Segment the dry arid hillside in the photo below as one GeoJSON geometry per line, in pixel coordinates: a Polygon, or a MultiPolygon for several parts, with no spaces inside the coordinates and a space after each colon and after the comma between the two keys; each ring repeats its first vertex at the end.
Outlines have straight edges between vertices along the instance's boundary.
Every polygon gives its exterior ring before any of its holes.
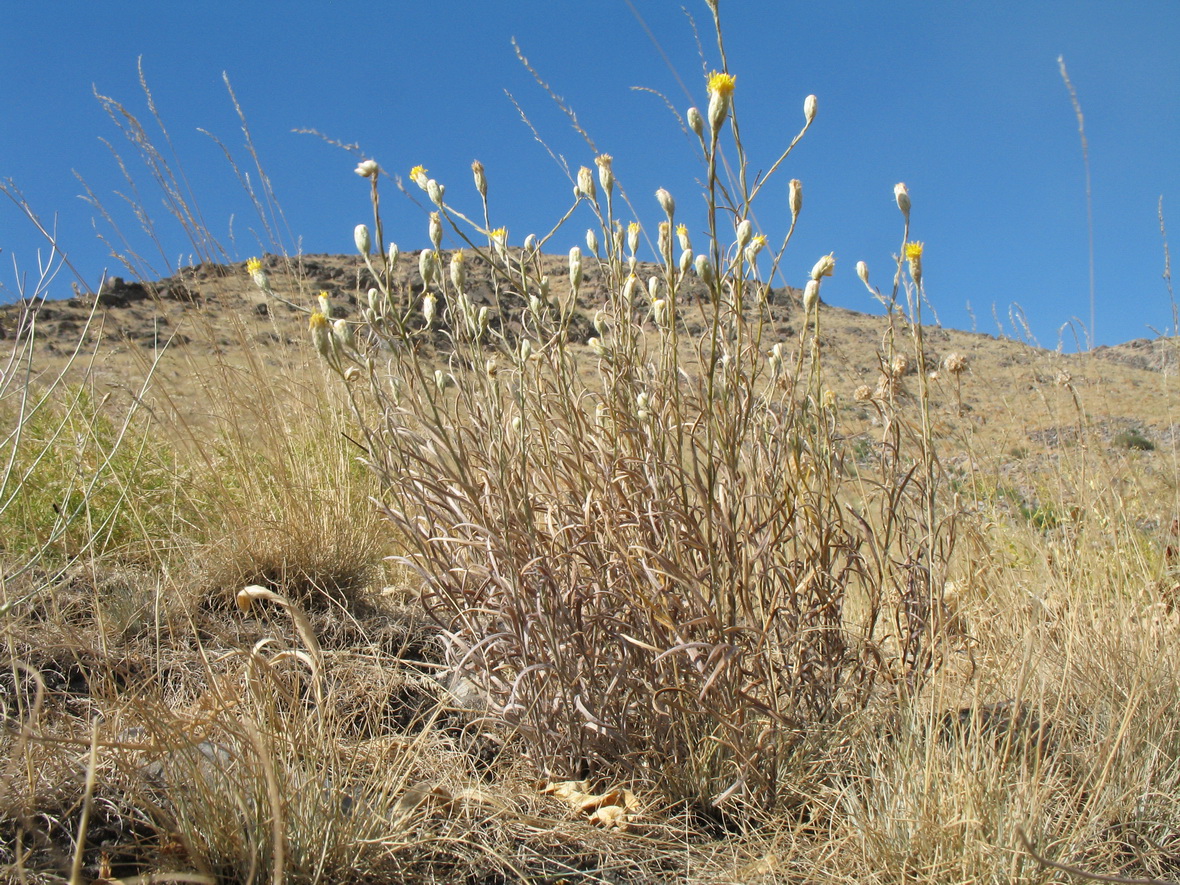
{"type": "Polygon", "coordinates": [[[826,306],[806,317],[797,290],[760,291],[766,305],[714,311],[707,287],[687,274],[674,325],[659,320],[643,286],[632,303],[608,293],[607,269],[588,260],[573,304],[566,257],[533,257],[524,294],[477,255],[466,258],[468,318],[489,307],[488,338],[459,327],[459,305],[439,305],[427,326],[417,253],[391,273],[386,317],[365,312],[373,276],[354,256],[265,257],[266,293],[242,264],[197,266],[155,283],[109,280],[98,295],[0,308],[0,425],[8,429],[0,509],[0,876],[23,882],[900,883],[1063,881],[1055,864],[1121,877],[1176,877],[1180,839],[1180,509],[1177,502],[1177,340],[1145,340],[1068,355],[1010,338],[924,326],[919,339],[905,321],[826,306]],[[552,305],[530,301],[548,275],[552,305]],[[721,353],[721,326],[741,347],[721,353]]]}

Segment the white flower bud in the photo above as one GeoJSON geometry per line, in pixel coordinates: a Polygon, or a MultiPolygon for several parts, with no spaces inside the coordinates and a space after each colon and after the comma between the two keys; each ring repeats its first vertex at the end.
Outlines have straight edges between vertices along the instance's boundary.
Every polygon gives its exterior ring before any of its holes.
{"type": "Polygon", "coordinates": [[[658,243],[659,253],[662,258],[670,261],[672,252],[672,239],[671,226],[669,221],[660,221],[658,228],[658,243]]]}
{"type": "Polygon", "coordinates": [[[366,256],[370,254],[371,246],[371,242],[369,230],[367,226],[363,224],[358,224],[354,230],[354,242],[359,253],[366,256]]]}
{"type": "Polygon", "coordinates": [[[590,337],[587,341],[587,345],[594,354],[599,357],[602,358],[606,356],[606,349],[599,337],[590,337]]]}
{"type": "Polygon", "coordinates": [[[796,221],[801,210],[803,202],[802,183],[799,179],[792,179],[789,184],[789,204],[792,215],[792,224],[796,221]]]}
{"type": "Polygon", "coordinates": [[[675,202],[670,192],[663,188],[660,188],[654,193],[661,207],[667,216],[669,220],[673,219],[675,212],[675,202]]]}
{"type": "Polygon", "coordinates": [[[582,166],[579,170],[577,176],[577,193],[587,198],[593,202],[596,198],[596,191],[593,172],[588,167],[582,166]]]}
{"type": "Polygon", "coordinates": [[[623,300],[628,307],[633,306],[635,290],[638,284],[638,278],[634,273],[630,273],[625,281],[622,292],[623,300]]]}
{"type": "Polygon", "coordinates": [[[752,228],[752,222],[748,219],[743,219],[738,225],[736,231],[736,237],[737,243],[740,248],[745,248],[749,243],[753,235],[752,228]]]}
{"type": "Polygon", "coordinates": [[[483,166],[480,161],[476,160],[472,162],[472,168],[475,185],[482,198],[486,199],[487,193],[487,183],[483,166]]]}
{"type": "Polygon", "coordinates": [[[478,338],[482,338],[488,329],[490,316],[488,307],[484,306],[479,309],[476,321],[476,332],[478,338]]]}
{"type": "Polygon", "coordinates": [[[653,275],[648,281],[647,287],[649,298],[653,302],[659,299],[662,291],[662,279],[653,275]]]}
{"type": "Polygon", "coordinates": [[[911,208],[911,202],[907,187],[904,182],[896,184],[894,189],[895,199],[899,208],[905,217],[908,219],[911,208]]]}
{"type": "Polygon", "coordinates": [[[336,319],[332,325],[332,332],[335,343],[342,349],[351,349],[355,342],[351,325],[345,319],[336,319]]]}
{"type": "Polygon", "coordinates": [[[713,268],[710,260],[706,254],[702,253],[695,257],[694,264],[697,275],[708,285],[712,285],[714,278],[713,268]]]}
{"type": "Polygon", "coordinates": [[[809,124],[814,120],[817,110],[817,106],[818,100],[816,95],[808,95],[804,103],[804,111],[806,123],[809,124]]]}
{"type": "Polygon", "coordinates": [[[537,238],[535,234],[529,234],[525,239],[522,248],[526,255],[531,255],[537,252],[538,250],[537,238]]]}
{"type": "Polygon", "coordinates": [[[434,204],[441,206],[443,202],[443,198],[445,193],[445,187],[432,178],[427,181],[426,191],[429,198],[434,204]]]}
{"type": "Polygon", "coordinates": [[[686,118],[689,126],[702,140],[704,136],[704,119],[699,110],[695,107],[690,107],[686,113],[686,118]]]}
{"type": "Polygon", "coordinates": [[[390,242],[388,249],[388,262],[391,267],[395,266],[400,256],[400,250],[396,243],[390,242]]]}
{"type": "Polygon", "coordinates": [[[435,275],[436,265],[435,254],[430,250],[423,250],[419,257],[419,269],[420,275],[425,285],[429,286],[432,282],[435,275]]]}
{"type": "Polygon", "coordinates": [[[529,309],[535,318],[540,319],[542,315],[544,306],[543,303],[539,297],[535,295],[531,295],[529,299],[529,309]]]}
{"type": "Polygon", "coordinates": [[[667,303],[664,298],[657,298],[652,301],[652,313],[655,324],[661,328],[665,327],[668,316],[667,303]]]}
{"type": "Polygon", "coordinates": [[[802,296],[802,303],[805,313],[810,314],[816,309],[819,299],[819,291],[820,285],[818,281],[813,279],[808,281],[802,296]]]}
{"type": "Polygon", "coordinates": [[[533,353],[533,349],[531,341],[526,338],[521,341],[519,348],[520,358],[522,362],[527,362],[533,353]]]}
{"type": "Polygon", "coordinates": [[[613,192],[614,180],[612,165],[613,158],[608,154],[601,154],[594,160],[598,168],[599,181],[604,191],[609,195],[613,192]]]}
{"type": "Polygon", "coordinates": [[[679,270],[682,275],[687,274],[689,270],[693,265],[694,257],[691,249],[686,249],[681,252],[679,263],[679,270]]]}
{"type": "Polygon", "coordinates": [[[429,220],[429,238],[436,250],[440,248],[443,233],[440,215],[437,211],[430,213],[429,220]]]}
{"type": "Polygon", "coordinates": [[[592,229],[588,229],[586,235],[586,242],[588,250],[590,253],[596,256],[599,254],[599,245],[596,234],[592,229]]]}
{"type": "Polygon", "coordinates": [[[330,359],[332,354],[330,322],[323,313],[318,311],[312,313],[309,324],[313,345],[316,351],[325,359],[330,359]]]}
{"type": "Polygon", "coordinates": [[[436,388],[440,393],[444,392],[449,385],[449,379],[445,372],[441,369],[436,369],[434,373],[434,379],[436,388]]]}
{"type": "Polygon", "coordinates": [[[358,164],[354,171],[359,176],[366,178],[375,178],[379,175],[380,169],[375,160],[367,159],[358,164]]]}
{"type": "Polygon", "coordinates": [[[367,293],[366,298],[369,309],[376,315],[382,314],[382,301],[380,293],[376,288],[370,288],[367,293]]]}
{"type": "Polygon", "coordinates": [[[628,251],[633,255],[636,253],[638,245],[641,226],[636,222],[632,222],[628,224],[627,233],[627,237],[628,251]]]}
{"type": "Polygon", "coordinates": [[[811,280],[818,281],[825,276],[830,276],[833,274],[835,262],[834,253],[830,253],[820,258],[813,267],[810,276],[811,280]]]}
{"type": "Polygon", "coordinates": [[[462,250],[458,250],[452,254],[449,268],[451,281],[456,289],[460,291],[464,290],[466,279],[466,260],[462,250]]]}
{"type": "Polygon", "coordinates": [[[856,267],[856,272],[858,276],[865,285],[869,287],[869,270],[866,262],[862,260],[857,262],[856,267]]]}
{"type": "Polygon", "coordinates": [[[436,316],[437,302],[437,298],[433,293],[427,292],[423,298],[423,315],[427,328],[431,327],[436,316]]]}
{"type": "Polygon", "coordinates": [[[580,248],[575,246],[570,249],[569,256],[569,276],[572,288],[576,294],[580,287],[583,279],[582,260],[582,254],[580,248]]]}

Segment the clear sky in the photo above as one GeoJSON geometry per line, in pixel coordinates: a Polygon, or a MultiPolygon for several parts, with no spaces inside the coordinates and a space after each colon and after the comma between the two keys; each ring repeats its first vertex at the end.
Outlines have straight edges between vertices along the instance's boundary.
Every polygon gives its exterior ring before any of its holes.
{"type": "MultiPolygon", "coordinates": [[[[652,192],[666,186],[701,246],[701,167],[694,140],[684,135],[655,89],[680,110],[707,103],[702,65],[688,12],[698,24],[707,68],[719,66],[709,11],[702,0],[520,0],[516,2],[340,3],[197,0],[184,4],[60,1],[8,3],[0,69],[0,179],[12,179],[47,224],[55,223],[63,246],[90,286],[108,269],[124,276],[96,234],[110,230],[83,199],[80,175],[159,273],[192,252],[130,146],[93,96],[93,88],[124,103],[183,169],[206,223],[236,261],[260,252],[260,224],[212,133],[252,172],[240,126],[221,79],[228,73],[287,220],[290,251],[351,251],[353,225],[369,219],[366,184],[353,174],[354,157],[296,128],[312,128],[362,149],[404,180],[413,164],[424,164],[459,208],[478,212],[469,163],[478,158],[487,168],[494,223],[509,227],[511,243],[545,231],[568,208],[572,184],[523,122],[505,93],[511,92],[548,145],[576,170],[595,155],[515,57],[510,38],[576,113],[600,151],[613,154],[615,172],[648,229],[662,217],[652,192]],[[110,149],[123,156],[160,228],[166,259],[150,249],[120,193],[129,192],[110,149]],[[136,78],[139,57],[172,146],[162,145],[136,78]]],[[[1053,347],[1071,317],[1089,326],[1090,294],[1085,175],[1076,119],[1056,61],[1063,54],[1085,115],[1093,184],[1096,344],[1112,344],[1172,328],[1157,207],[1161,196],[1180,262],[1180,1],[990,0],[983,2],[720,0],[739,123],[754,169],[767,168],[800,127],[805,96],[819,98],[817,122],[754,205],[757,222],[774,244],[787,230],[787,181],[802,179],[806,204],[782,268],[786,282],[800,287],[818,256],[834,250],[838,269],[822,290],[828,303],[870,312],[875,306],[853,272],[856,260],[867,260],[876,283],[886,286],[902,233],[892,186],[906,181],[914,204],[912,237],[925,241],[924,271],[929,297],[944,326],[1012,334],[1012,305],[1019,304],[1040,344],[1053,347]]],[[[13,260],[29,278],[36,275],[38,236],[9,201],[0,197],[0,278],[10,299],[16,290],[13,260]]],[[[425,213],[387,183],[383,200],[388,236],[407,251],[427,245],[425,213]]],[[[552,242],[555,253],[581,243],[592,218],[584,207],[552,242]]],[[[52,292],[69,296],[69,278],[62,274],[52,292]]]]}

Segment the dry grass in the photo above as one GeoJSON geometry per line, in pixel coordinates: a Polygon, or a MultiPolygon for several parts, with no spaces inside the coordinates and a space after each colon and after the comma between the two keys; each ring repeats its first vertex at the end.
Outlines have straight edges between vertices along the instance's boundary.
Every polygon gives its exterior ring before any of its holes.
{"type": "MultiPolygon", "coordinates": [[[[265,303],[241,268],[205,264],[153,285],[127,307],[38,304],[52,267],[24,311],[8,315],[0,410],[12,431],[1,439],[0,664],[0,865],[13,881],[179,881],[1060,882],[1034,855],[1120,877],[1177,879],[1180,833],[1180,581],[1173,341],[1078,357],[922,325],[920,264],[900,260],[888,320],[798,303],[799,292],[765,289],[759,273],[781,257],[720,218],[745,216],[759,182],[719,174],[718,145],[746,169],[737,129],[702,129],[701,164],[714,222],[708,242],[682,249],[666,198],[657,217],[669,223],[657,263],[636,263],[607,181],[588,172],[574,209],[595,220],[598,258],[585,249],[579,281],[568,260],[498,243],[477,202],[438,195],[433,209],[467,239],[466,275],[450,276],[455,254],[435,249],[399,258],[266,260],[265,303]],[[306,317],[326,279],[335,286],[322,357],[305,346],[306,317]],[[179,333],[170,348],[137,345],[134,322],[179,333]]],[[[164,190],[179,178],[151,151],[150,173],[164,190]]],[[[379,230],[378,176],[367,168],[379,230]]],[[[143,150],[143,129],[132,121],[125,132],[143,150]]]]}

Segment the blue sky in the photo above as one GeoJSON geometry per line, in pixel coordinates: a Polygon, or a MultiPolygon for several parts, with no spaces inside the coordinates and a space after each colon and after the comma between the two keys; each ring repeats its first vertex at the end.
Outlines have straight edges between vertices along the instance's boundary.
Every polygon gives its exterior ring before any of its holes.
{"type": "MultiPolygon", "coordinates": [[[[351,251],[353,225],[369,218],[366,184],[353,174],[354,158],[297,128],[311,128],[360,147],[394,174],[424,163],[460,209],[477,210],[469,163],[478,158],[487,167],[494,223],[508,226],[512,243],[545,230],[568,208],[571,184],[525,125],[504,92],[511,92],[549,146],[576,167],[592,164],[593,153],[514,56],[510,37],[574,110],[600,150],[613,154],[615,171],[647,228],[663,217],[652,194],[660,186],[672,192],[698,246],[703,244],[699,157],[658,96],[632,87],[657,89],[680,110],[707,103],[701,61],[685,7],[697,20],[709,68],[719,62],[704,0],[614,0],[358,4],[293,2],[62,2],[8,4],[0,76],[0,179],[13,179],[45,223],[56,223],[61,244],[90,286],[108,269],[123,276],[96,233],[108,230],[80,195],[82,176],[158,272],[192,252],[126,142],[92,95],[92,87],[122,102],[156,134],[136,77],[140,56],[159,111],[208,226],[237,261],[259,252],[258,221],[210,130],[248,167],[241,129],[220,77],[229,74],[291,231],[288,250],[351,251]],[[166,259],[150,249],[119,193],[128,190],[104,138],[123,155],[159,225],[166,259]]],[[[853,272],[856,260],[867,260],[876,283],[886,285],[902,233],[892,186],[905,180],[914,201],[912,237],[926,242],[924,269],[929,298],[946,326],[1012,335],[1011,310],[1018,303],[1041,345],[1053,347],[1072,317],[1089,325],[1090,293],[1084,172],[1076,120],[1056,62],[1063,54],[1085,114],[1093,185],[1096,285],[1094,342],[1108,345],[1172,327],[1157,206],[1162,194],[1180,260],[1180,8],[1175,0],[1144,2],[764,2],[721,0],[721,13],[742,134],[754,168],[767,168],[801,125],[803,98],[816,93],[820,109],[814,127],[755,203],[756,221],[774,244],[787,229],[787,181],[801,178],[806,198],[799,228],[782,265],[785,281],[800,286],[818,256],[834,250],[838,270],[822,291],[827,302],[867,312],[875,307],[853,272]]],[[[0,198],[0,278],[8,298],[17,290],[13,263],[33,278],[42,242],[8,200],[0,198]]],[[[425,212],[385,184],[386,236],[408,251],[427,245],[425,212]]],[[[557,253],[581,243],[592,218],[584,208],[553,241],[557,253]]],[[[69,278],[62,274],[51,292],[69,296],[69,278]]]]}

